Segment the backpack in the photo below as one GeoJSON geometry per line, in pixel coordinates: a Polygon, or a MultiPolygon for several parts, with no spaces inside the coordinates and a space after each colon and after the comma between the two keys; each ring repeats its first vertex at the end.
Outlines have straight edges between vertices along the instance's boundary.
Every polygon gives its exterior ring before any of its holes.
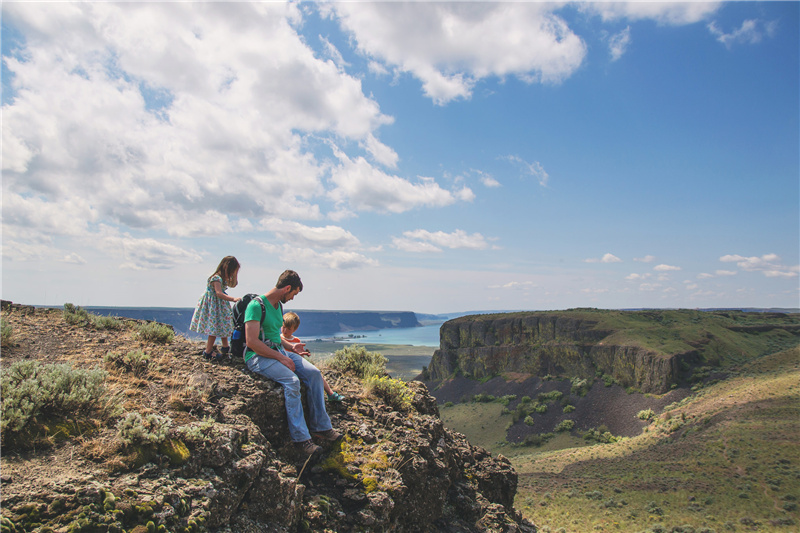
{"type": "Polygon", "coordinates": [[[231,338],[230,344],[232,357],[243,357],[246,349],[245,340],[245,324],[244,320],[245,314],[245,310],[253,299],[258,299],[262,310],[261,321],[259,331],[259,338],[261,338],[261,331],[266,315],[266,308],[263,299],[259,295],[250,293],[243,296],[240,301],[235,304],[232,311],[234,329],[231,338]]]}

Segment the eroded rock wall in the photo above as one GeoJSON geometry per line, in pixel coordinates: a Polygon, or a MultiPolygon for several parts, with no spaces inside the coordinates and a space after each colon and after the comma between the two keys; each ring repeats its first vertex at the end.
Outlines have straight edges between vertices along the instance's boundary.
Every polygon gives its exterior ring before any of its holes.
{"type": "Polygon", "coordinates": [[[623,386],[636,388],[644,392],[665,393],[677,379],[680,361],[694,355],[690,353],[665,356],[639,347],[603,344],[612,331],[597,329],[597,321],[555,315],[520,313],[513,315],[484,315],[464,317],[446,322],[440,329],[440,349],[435,352],[428,370],[431,380],[441,380],[457,374],[477,379],[491,377],[503,372],[516,372],[541,376],[552,375],[586,378],[594,378],[598,372],[612,376],[623,386]]]}

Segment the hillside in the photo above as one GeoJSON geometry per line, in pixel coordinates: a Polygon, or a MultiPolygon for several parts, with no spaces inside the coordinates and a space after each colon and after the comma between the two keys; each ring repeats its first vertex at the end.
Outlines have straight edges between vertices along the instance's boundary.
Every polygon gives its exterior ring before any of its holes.
{"type": "Polygon", "coordinates": [[[521,449],[511,460],[521,479],[516,503],[526,516],[533,517],[542,529],[563,527],[570,533],[595,530],[704,532],[745,531],[796,532],[800,523],[800,401],[800,348],[764,356],[742,366],[735,375],[701,389],[684,399],[659,410],[639,435],[613,443],[585,447],[578,438],[561,444],[565,449],[544,452],[534,448],[521,449]]]}
{"type": "Polygon", "coordinates": [[[797,345],[800,337],[800,314],[750,313],[735,311],[658,310],[628,311],[576,309],[567,311],[514,313],[467,316],[448,321],[440,329],[440,349],[434,353],[426,378],[437,383],[458,376],[483,380],[508,372],[543,377],[547,376],[588,379],[607,375],[621,386],[647,393],[663,394],[700,373],[731,368],[757,357],[797,345]]]}
{"type": "Polygon", "coordinates": [[[641,532],[706,533],[729,531],[797,531],[800,515],[800,353],[796,315],[682,311],[610,312],[580,310],[557,313],[495,315],[459,319],[443,325],[442,351],[450,349],[452,373],[446,379],[426,381],[438,403],[446,426],[464,434],[475,444],[508,457],[520,476],[516,505],[544,531],[575,533],[604,530],[641,532]],[[655,359],[678,358],[678,372],[665,393],[646,393],[620,380],[626,373],[613,373],[614,365],[602,366],[604,359],[590,359],[599,343],[610,344],[619,355],[642,349],[655,359]],[[528,360],[551,361],[541,369],[555,373],[538,375],[511,359],[505,344],[513,331],[528,360]],[[570,375],[568,368],[581,368],[579,357],[557,359],[571,348],[594,371],[585,377],[570,375]],[[525,339],[520,333],[525,328],[536,333],[525,339]]]}
{"type": "Polygon", "coordinates": [[[535,527],[513,508],[518,477],[506,458],[493,456],[442,425],[434,399],[420,382],[401,383],[386,376],[369,387],[358,377],[329,368],[324,370],[327,380],[348,399],[330,412],[334,426],[346,436],[339,443],[327,447],[320,463],[302,464],[288,439],[282,391],[278,385],[246,371],[239,360],[213,364],[198,355],[203,344],[172,336],[170,328],[142,321],[88,318],[74,312],[4,304],[2,365],[3,369],[3,452],[0,462],[2,489],[2,531],[106,531],[110,532],[199,531],[247,533],[269,531],[429,531],[464,532],[503,531],[535,532],[535,527]]]}

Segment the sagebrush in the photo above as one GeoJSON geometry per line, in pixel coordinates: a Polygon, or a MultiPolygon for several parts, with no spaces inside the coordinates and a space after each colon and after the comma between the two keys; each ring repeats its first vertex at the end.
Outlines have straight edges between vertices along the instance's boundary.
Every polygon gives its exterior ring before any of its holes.
{"type": "Polygon", "coordinates": [[[365,347],[358,345],[352,345],[336,351],[328,362],[328,366],[343,373],[351,372],[361,379],[365,379],[371,376],[382,376],[386,374],[386,365],[388,361],[380,352],[368,352],[365,347]]]}
{"type": "Polygon", "coordinates": [[[2,377],[2,411],[0,415],[0,427],[5,445],[14,440],[33,425],[46,419],[74,418],[102,408],[102,399],[106,392],[104,381],[107,375],[104,370],[97,368],[89,370],[73,368],[70,364],[43,364],[34,360],[16,361],[4,371],[2,377]]]}

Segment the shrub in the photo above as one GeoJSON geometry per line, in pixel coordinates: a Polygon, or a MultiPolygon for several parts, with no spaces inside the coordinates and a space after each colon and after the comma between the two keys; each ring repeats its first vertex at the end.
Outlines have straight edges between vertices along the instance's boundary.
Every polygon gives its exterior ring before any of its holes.
{"type": "Polygon", "coordinates": [[[98,368],[90,370],[74,369],[68,364],[50,364],[44,365],[34,360],[15,362],[2,373],[2,411],[0,415],[0,427],[4,440],[14,438],[27,429],[39,417],[64,418],[90,412],[97,408],[99,401],[105,392],[104,383],[106,372],[98,368]]]}
{"type": "Polygon", "coordinates": [[[571,393],[583,397],[588,393],[589,385],[587,379],[582,379],[578,377],[573,377],[571,380],[571,393]]]}
{"type": "Polygon", "coordinates": [[[612,376],[607,374],[603,374],[602,379],[606,387],[609,387],[616,384],[619,384],[617,380],[612,376]]]}
{"type": "Polygon", "coordinates": [[[505,406],[509,405],[509,403],[517,398],[517,396],[515,395],[503,395],[499,400],[500,403],[505,406]]]}
{"type": "Polygon", "coordinates": [[[574,428],[575,422],[572,420],[562,420],[555,428],[555,432],[566,432],[570,431],[574,428]]]}
{"type": "Polygon", "coordinates": [[[453,405],[455,404],[451,401],[447,401],[449,402],[445,402],[444,407],[447,408],[455,406],[453,405]]]}
{"type": "Polygon", "coordinates": [[[546,393],[539,393],[538,397],[538,401],[542,403],[552,402],[559,401],[563,397],[563,393],[557,390],[546,393]]]}
{"type": "Polygon", "coordinates": [[[96,329],[119,330],[123,328],[123,323],[118,317],[100,316],[93,314],[82,308],[69,303],[64,303],[63,317],[68,324],[88,326],[96,329]]]}
{"type": "Polygon", "coordinates": [[[0,318],[0,331],[1,339],[0,346],[3,348],[7,348],[11,346],[13,337],[13,331],[12,327],[8,324],[5,318],[0,318]]]}
{"type": "Polygon", "coordinates": [[[563,407],[563,413],[566,414],[573,412],[575,410],[575,406],[570,404],[568,404],[563,407]]]}
{"type": "Polygon", "coordinates": [[[536,434],[528,435],[525,439],[522,444],[526,446],[534,446],[538,447],[550,440],[554,435],[553,433],[544,433],[542,434],[536,434]]]}
{"type": "Polygon", "coordinates": [[[70,303],[64,303],[63,316],[67,324],[76,325],[80,324],[84,325],[88,324],[90,320],[88,311],[87,311],[79,306],[75,306],[70,303]]]}
{"type": "Polygon", "coordinates": [[[140,340],[166,344],[172,342],[175,334],[173,328],[169,325],[153,322],[146,322],[139,325],[137,329],[137,335],[140,340]]]}
{"type": "Polygon", "coordinates": [[[528,396],[523,396],[520,401],[522,405],[523,404],[526,404],[531,402],[531,398],[528,396]]]}
{"type": "Polygon", "coordinates": [[[413,399],[413,393],[403,381],[385,376],[377,377],[379,376],[368,376],[365,380],[365,386],[369,392],[383,399],[389,405],[396,409],[406,411],[411,408],[413,399]]]}
{"type": "Polygon", "coordinates": [[[115,317],[107,316],[102,316],[90,315],[91,325],[97,329],[114,330],[121,330],[123,326],[123,322],[119,319],[115,317]]]}
{"type": "Polygon", "coordinates": [[[140,350],[135,350],[124,354],[120,354],[113,352],[109,352],[105,357],[105,361],[117,367],[122,368],[126,371],[138,376],[144,375],[147,371],[150,363],[150,356],[140,350]]]}
{"type": "Polygon", "coordinates": [[[128,444],[157,444],[166,440],[167,434],[172,421],[169,417],[165,417],[155,414],[149,414],[144,417],[139,412],[129,412],[117,425],[118,434],[122,441],[128,444]]]}
{"type": "Polygon", "coordinates": [[[602,427],[597,429],[593,428],[584,433],[583,437],[586,441],[591,440],[601,443],[611,443],[619,441],[622,437],[617,437],[612,434],[605,428],[601,426],[602,427]]]}
{"type": "Polygon", "coordinates": [[[546,413],[547,409],[547,405],[542,403],[536,402],[530,406],[530,412],[535,412],[541,414],[542,414],[546,413]]]}
{"type": "Polygon", "coordinates": [[[655,415],[654,411],[651,409],[645,409],[647,410],[642,410],[637,413],[637,418],[641,420],[646,420],[648,421],[653,419],[655,415]]]}
{"type": "Polygon", "coordinates": [[[479,393],[472,397],[472,402],[477,403],[487,403],[495,401],[495,396],[483,393],[479,393]]]}
{"type": "Polygon", "coordinates": [[[380,376],[385,375],[387,359],[383,355],[378,352],[369,352],[363,346],[357,345],[352,345],[336,351],[331,359],[328,363],[328,366],[343,373],[352,372],[359,378],[364,379],[370,376],[380,376]]]}
{"type": "Polygon", "coordinates": [[[531,416],[527,416],[524,420],[524,423],[529,426],[533,426],[534,424],[534,420],[531,416]]]}

